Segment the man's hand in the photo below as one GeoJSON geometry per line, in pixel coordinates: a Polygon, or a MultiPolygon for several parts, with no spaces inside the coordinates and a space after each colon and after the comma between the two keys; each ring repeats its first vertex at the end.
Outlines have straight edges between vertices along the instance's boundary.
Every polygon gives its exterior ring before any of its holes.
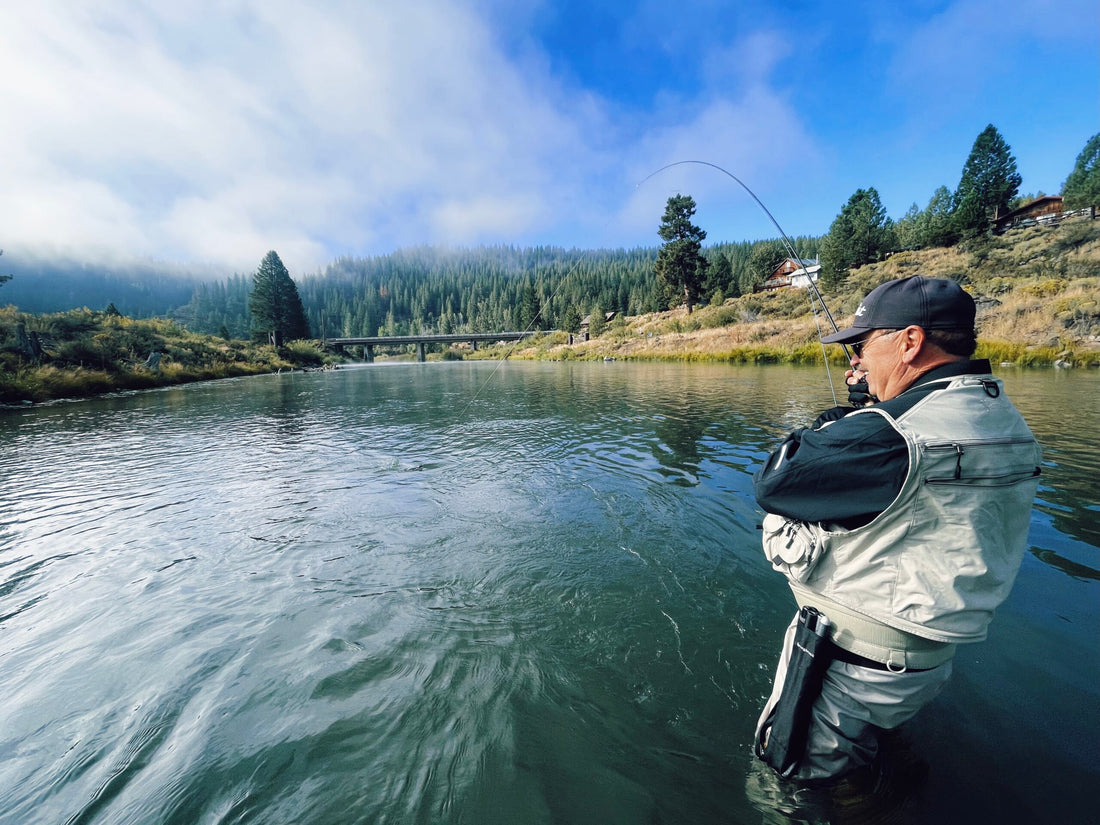
{"type": "Polygon", "coordinates": [[[848,386],[849,390],[848,400],[853,406],[862,407],[873,404],[879,400],[870,394],[865,371],[855,369],[846,371],[845,376],[845,382],[848,386]]]}

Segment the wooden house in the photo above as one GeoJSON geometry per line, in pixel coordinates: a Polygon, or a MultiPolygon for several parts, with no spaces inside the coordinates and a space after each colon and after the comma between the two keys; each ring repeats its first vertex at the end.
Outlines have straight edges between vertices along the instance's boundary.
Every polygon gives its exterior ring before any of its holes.
{"type": "Polygon", "coordinates": [[[760,291],[770,291],[789,287],[800,288],[808,288],[811,281],[816,282],[820,274],[821,266],[818,260],[810,258],[801,260],[805,265],[805,269],[795,258],[787,258],[778,264],[760,287],[760,291]]]}
{"type": "Polygon", "coordinates": [[[1046,216],[1053,216],[1060,215],[1063,211],[1063,198],[1059,196],[1044,196],[1035,199],[1024,205],[1002,215],[998,212],[994,219],[994,229],[995,233],[1001,233],[1015,226],[1028,225],[1033,222],[1039,222],[1046,216]]]}
{"type": "MultiPolygon", "coordinates": [[[[591,314],[585,316],[580,323],[580,328],[576,338],[582,341],[586,341],[590,340],[590,334],[591,314]]],[[[618,312],[612,311],[604,312],[604,320],[605,324],[613,320],[616,316],[618,312]]],[[[569,344],[574,343],[574,336],[570,335],[569,344]]]]}

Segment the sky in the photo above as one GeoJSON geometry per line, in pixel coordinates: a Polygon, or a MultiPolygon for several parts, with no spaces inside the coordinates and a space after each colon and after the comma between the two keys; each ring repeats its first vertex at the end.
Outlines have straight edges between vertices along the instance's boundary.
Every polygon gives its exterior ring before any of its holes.
{"type": "Polygon", "coordinates": [[[1100,4],[1093,0],[922,0],[861,2],[665,0],[347,0],[171,0],[0,0],[0,241],[5,263],[54,256],[94,262],[156,261],[246,274],[273,248],[295,277],[319,271],[338,256],[373,256],[420,244],[656,248],[661,214],[670,195],[690,194],[709,244],[777,237],[775,226],[735,178],[755,194],[789,236],[822,235],[856,189],[874,187],[894,220],[915,203],[923,209],[939,185],[954,190],[976,136],[991,122],[1012,148],[1026,193],[1057,194],[1089,137],[1100,131],[1100,4]]]}

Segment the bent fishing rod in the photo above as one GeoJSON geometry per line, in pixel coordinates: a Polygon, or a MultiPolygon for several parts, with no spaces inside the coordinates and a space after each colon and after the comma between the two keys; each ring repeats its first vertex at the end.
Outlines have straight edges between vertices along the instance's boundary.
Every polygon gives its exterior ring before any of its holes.
{"type": "MultiPolygon", "coordinates": [[[[814,313],[814,321],[817,322],[817,309],[814,303],[814,296],[821,304],[826,316],[835,333],[841,331],[828,308],[825,299],[800,254],[794,249],[794,245],[775,217],[744,181],[718,164],[707,161],[676,161],[665,165],[640,180],[638,187],[651,178],[675,166],[694,164],[698,166],[709,166],[732,180],[739,186],[744,189],[763,211],[782,238],[783,244],[794,260],[798,262],[811,288],[810,307],[814,313]]],[[[822,356],[825,362],[825,372],[828,377],[829,392],[833,393],[833,403],[836,404],[836,389],[833,385],[833,374],[828,365],[828,355],[825,351],[825,342],[822,341],[822,356]]],[[[841,343],[846,358],[850,363],[851,357],[847,344],[841,343]]],[[[821,341],[822,337],[821,324],[817,323],[817,340],[821,341]]]]}
{"type": "MultiPolygon", "coordinates": [[[[708,166],[730,178],[747,192],[768,217],[772,224],[779,233],[785,247],[793,259],[798,262],[806,276],[806,281],[810,283],[810,287],[825,311],[825,316],[832,325],[834,333],[841,331],[833,317],[833,313],[828,311],[828,307],[825,303],[825,299],[802,259],[801,255],[795,251],[793,243],[771,212],[748,186],[737,176],[717,164],[706,161],[676,161],[662,167],[642,178],[638,184],[640,186],[651,178],[675,166],[682,166],[686,164],[695,164],[699,166],[708,166]]],[[[844,354],[851,359],[847,344],[841,344],[844,349],[844,354]]],[[[817,338],[822,338],[820,333],[817,338]]]]}
{"type": "MultiPolygon", "coordinates": [[[[657,175],[671,168],[684,165],[699,165],[709,167],[718,171],[730,178],[743,188],[767,216],[780,234],[784,246],[792,258],[797,261],[801,269],[806,275],[811,293],[811,308],[817,322],[817,313],[814,296],[820,304],[834,332],[838,332],[839,328],[821,293],[802,258],[797,252],[791,240],[770,211],[754,192],[739,178],[724,168],[712,162],[699,160],[682,160],[667,164],[652,172],[635,185],[635,190],[657,175]]],[[[486,381],[467,404],[467,409],[492,379],[496,371],[518,344],[518,341],[499,359],[495,368],[486,381]]],[[[822,341],[823,357],[829,379],[830,389],[836,404],[836,393],[832,381],[828,358],[822,341]]],[[[558,293],[580,264],[579,259],[559,283],[551,300],[558,293]]],[[[841,344],[846,357],[850,362],[851,355],[846,344],[841,344]]],[[[528,326],[529,330],[544,310],[544,305],[528,326]]],[[[818,338],[822,338],[820,324],[818,324],[818,338]]]]}

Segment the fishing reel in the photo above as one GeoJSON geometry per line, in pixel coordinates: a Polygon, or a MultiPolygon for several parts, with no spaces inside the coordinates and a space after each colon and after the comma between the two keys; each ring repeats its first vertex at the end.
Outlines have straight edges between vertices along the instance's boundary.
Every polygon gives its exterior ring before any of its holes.
{"type": "Polygon", "coordinates": [[[858,381],[850,383],[846,382],[848,387],[848,399],[851,404],[856,407],[862,407],[877,403],[879,399],[870,393],[869,386],[864,374],[858,381]]]}

